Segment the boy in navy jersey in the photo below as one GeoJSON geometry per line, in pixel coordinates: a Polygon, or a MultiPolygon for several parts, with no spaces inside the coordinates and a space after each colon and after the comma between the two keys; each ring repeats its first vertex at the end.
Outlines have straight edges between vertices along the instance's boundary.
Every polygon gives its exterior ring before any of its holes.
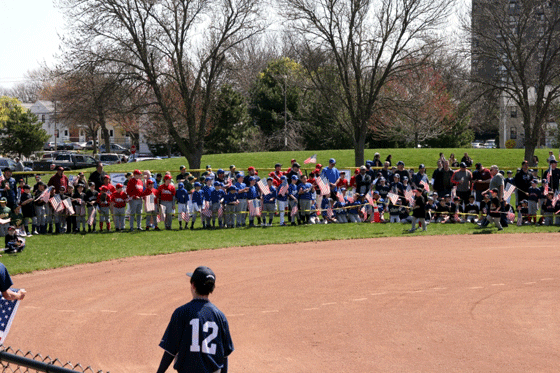
{"type": "Polygon", "coordinates": [[[228,322],[224,314],[213,304],[209,300],[209,294],[213,292],[216,278],[214,272],[208,267],[200,266],[192,273],[187,273],[191,278],[191,291],[193,298],[190,302],[176,309],[173,314],[159,346],[165,350],[157,372],[164,373],[171,363],[175,360],[173,368],[180,372],[207,373],[227,373],[228,367],[228,357],[235,349],[230,335],[228,322]]]}

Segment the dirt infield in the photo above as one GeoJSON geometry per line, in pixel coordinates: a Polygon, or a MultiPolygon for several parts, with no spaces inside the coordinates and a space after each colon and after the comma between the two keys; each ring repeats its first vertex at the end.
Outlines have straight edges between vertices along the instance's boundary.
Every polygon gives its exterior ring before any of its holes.
{"type": "Polygon", "coordinates": [[[173,310],[191,297],[185,273],[202,264],[210,266],[217,273],[217,288],[211,299],[228,317],[236,350],[230,359],[230,372],[557,372],[560,365],[560,265],[559,234],[489,235],[389,238],[235,248],[128,259],[14,276],[15,285],[27,288],[28,296],[22,303],[6,344],[18,348],[77,362],[114,373],[132,373],[155,372],[162,352],[157,346],[173,310]]]}

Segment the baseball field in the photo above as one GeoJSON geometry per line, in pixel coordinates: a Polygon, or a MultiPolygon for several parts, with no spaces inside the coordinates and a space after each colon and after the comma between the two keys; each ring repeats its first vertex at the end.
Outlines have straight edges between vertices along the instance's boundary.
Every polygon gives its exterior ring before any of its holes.
{"type": "Polygon", "coordinates": [[[202,264],[210,266],[217,274],[217,287],[211,299],[228,317],[235,348],[230,360],[230,372],[557,372],[560,364],[560,317],[558,295],[560,285],[558,245],[560,233],[486,234],[394,237],[226,248],[122,259],[35,272],[13,276],[16,285],[27,289],[28,295],[22,303],[7,340],[6,345],[88,365],[109,372],[155,372],[162,352],[158,344],[173,310],[190,299],[187,272],[202,264]]]}

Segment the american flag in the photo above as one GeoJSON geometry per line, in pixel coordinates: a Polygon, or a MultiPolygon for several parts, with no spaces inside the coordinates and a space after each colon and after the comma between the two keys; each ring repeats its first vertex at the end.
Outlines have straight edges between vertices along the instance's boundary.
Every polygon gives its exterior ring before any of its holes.
{"type": "Polygon", "coordinates": [[[453,201],[456,196],[457,187],[455,186],[454,186],[451,191],[451,200],[453,201]]]}
{"type": "Polygon", "coordinates": [[[397,204],[399,197],[398,195],[391,192],[390,191],[387,195],[387,198],[395,205],[397,204]]]}
{"type": "Polygon", "coordinates": [[[304,164],[315,163],[317,162],[317,154],[314,154],[314,155],[308,158],[304,161],[304,164]]]}
{"type": "Polygon", "coordinates": [[[329,205],[327,209],[326,210],[327,216],[328,218],[332,218],[334,215],[333,208],[332,210],[332,206],[329,202],[329,205]]]}
{"type": "Polygon", "coordinates": [[[165,206],[161,205],[160,206],[160,210],[159,208],[160,214],[157,215],[157,221],[158,223],[164,220],[167,214],[167,212],[165,206]]]}
{"type": "Polygon", "coordinates": [[[4,181],[5,179],[4,175],[0,172],[0,183],[4,181]]]}
{"type": "Polygon", "coordinates": [[[336,195],[338,200],[339,200],[340,203],[344,203],[344,197],[340,191],[338,191],[336,195]]]}
{"type": "Polygon", "coordinates": [[[45,202],[46,203],[48,203],[50,195],[50,191],[54,188],[52,186],[43,191],[42,194],[34,201],[39,201],[41,200],[45,202]]]}
{"type": "Polygon", "coordinates": [[[185,212],[181,212],[181,219],[187,223],[188,223],[190,219],[190,215],[189,214],[185,212]]]}
{"type": "Polygon", "coordinates": [[[347,192],[346,197],[349,203],[353,203],[354,201],[354,193],[352,191],[348,191],[350,192],[347,192]]]}
{"type": "Polygon", "coordinates": [[[257,184],[260,190],[263,195],[266,195],[271,193],[267,183],[264,179],[260,179],[258,183],[257,184]]]}
{"type": "Polygon", "coordinates": [[[67,210],[69,215],[74,215],[75,213],[74,209],[73,208],[71,198],[66,198],[66,199],[62,201],[62,202],[64,206],[67,210]]]}
{"type": "Polygon", "coordinates": [[[249,203],[248,203],[250,216],[261,216],[261,211],[260,200],[256,199],[252,199],[254,200],[250,200],[249,203]]]}
{"type": "Polygon", "coordinates": [[[278,195],[282,195],[282,196],[286,194],[287,193],[289,188],[289,184],[287,183],[283,183],[281,187],[278,192],[278,195]]]}
{"type": "Polygon", "coordinates": [[[96,215],[96,211],[98,211],[94,208],[91,213],[88,219],[87,224],[89,225],[93,225],[94,220],[96,215]]]}
{"type": "Polygon", "coordinates": [[[365,204],[360,210],[360,211],[362,215],[362,221],[366,221],[367,219],[367,212],[365,204]]]}
{"type": "Polygon", "coordinates": [[[209,218],[213,217],[212,216],[212,210],[211,210],[209,201],[204,201],[203,204],[203,208],[201,212],[201,214],[209,218]]]}
{"type": "Polygon", "coordinates": [[[404,194],[405,194],[406,201],[407,199],[411,205],[412,204],[414,200],[414,194],[412,190],[406,190],[404,194]]]}
{"type": "Polygon", "coordinates": [[[63,210],[64,209],[64,205],[62,203],[62,199],[61,201],[60,195],[57,194],[55,195],[49,199],[50,204],[52,205],[53,209],[55,212],[59,212],[63,210]]]}
{"type": "Polygon", "coordinates": [[[223,215],[224,209],[223,210],[223,206],[220,202],[220,206],[218,210],[218,216],[220,219],[223,215]]]}
{"type": "Polygon", "coordinates": [[[373,206],[375,202],[374,201],[371,193],[371,189],[366,195],[366,199],[371,206],[373,206]]]}
{"type": "MultiPolygon", "coordinates": [[[[3,344],[9,332],[12,323],[17,311],[19,304],[19,300],[15,300],[9,301],[2,297],[0,299],[0,307],[1,311],[0,316],[0,345],[3,344]]],[[[17,293],[18,289],[11,289],[13,291],[17,293]]]]}
{"type": "Polygon", "coordinates": [[[560,193],[556,192],[552,200],[552,206],[555,206],[557,202],[560,198],[560,193]]]}
{"type": "Polygon", "coordinates": [[[317,177],[315,181],[320,190],[322,196],[323,195],[329,195],[330,193],[330,188],[327,181],[321,177],[317,177]]]}
{"type": "Polygon", "coordinates": [[[144,198],[145,204],[145,211],[147,212],[151,212],[155,211],[155,197],[152,193],[144,198]]]}
{"type": "Polygon", "coordinates": [[[514,222],[515,218],[515,213],[511,211],[509,212],[508,212],[507,216],[508,222],[509,220],[512,224],[514,222]]]}
{"type": "Polygon", "coordinates": [[[429,184],[425,181],[423,179],[420,183],[424,188],[428,193],[430,190],[429,184]]]}
{"type": "Polygon", "coordinates": [[[515,186],[510,183],[507,183],[505,188],[504,191],[504,196],[502,197],[506,200],[509,199],[516,188],[515,186]]]}
{"type": "Polygon", "coordinates": [[[298,206],[296,203],[296,206],[295,204],[293,208],[292,208],[290,216],[295,216],[298,212],[298,206]]]}

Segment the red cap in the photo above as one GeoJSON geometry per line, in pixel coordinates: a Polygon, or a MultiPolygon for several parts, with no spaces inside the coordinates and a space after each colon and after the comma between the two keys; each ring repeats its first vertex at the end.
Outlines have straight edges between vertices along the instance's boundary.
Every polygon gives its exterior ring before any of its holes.
{"type": "Polygon", "coordinates": [[[173,178],[169,175],[165,175],[163,179],[166,180],[170,180],[173,178]]]}
{"type": "Polygon", "coordinates": [[[321,169],[322,167],[322,165],[321,164],[317,164],[316,167],[316,169],[321,169]]]}
{"type": "Polygon", "coordinates": [[[64,168],[62,166],[58,166],[57,169],[58,170],[64,171],[64,168]]]}
{"type": "Polygon", "coordinates": [[[110,176],[109,175],[105,175],[104,178],[105,179],[110,179],[110,176]]]}
{"type": "Polygon", "coordinates": [[[133,171],[133,174],[137,175],[141,175],[142,173],[137,169],[133,171]]]}
{"type": "Polygon", "coordinates": [[[256,169],[252,166],[248,167],[248,170],[251,171],[252,170],[253,171],[256,169]]]}
{"type": "Polygon", "coordinates": [[[116,184],[116,188],[119,189],[119,188],[123,188],[123,185],[121,183],[117,183],[119,184],[116,184]]]}
{"type": "Polygon", "coordinates": [[[297,162],[296,161],[296,159],[291,159],[291,163],[297,162]]]}
{"type": "Polygon", "coordinates": [[[101,186],[99,190],[102,192],[105,191],[107,191],[107,187],[105,186],[101,186]]]}
{"type": "Polygon", "coordinates": [[[356,175],[360,173],[360,169],[358,167],[355,171],[355,173],[356,175]]]}
{"type": "Polygon", "coordinates": [[[147,183],[148,185],[153,184],[154,184],[153,180],[149,179],[148,178],[147,183]]]}

